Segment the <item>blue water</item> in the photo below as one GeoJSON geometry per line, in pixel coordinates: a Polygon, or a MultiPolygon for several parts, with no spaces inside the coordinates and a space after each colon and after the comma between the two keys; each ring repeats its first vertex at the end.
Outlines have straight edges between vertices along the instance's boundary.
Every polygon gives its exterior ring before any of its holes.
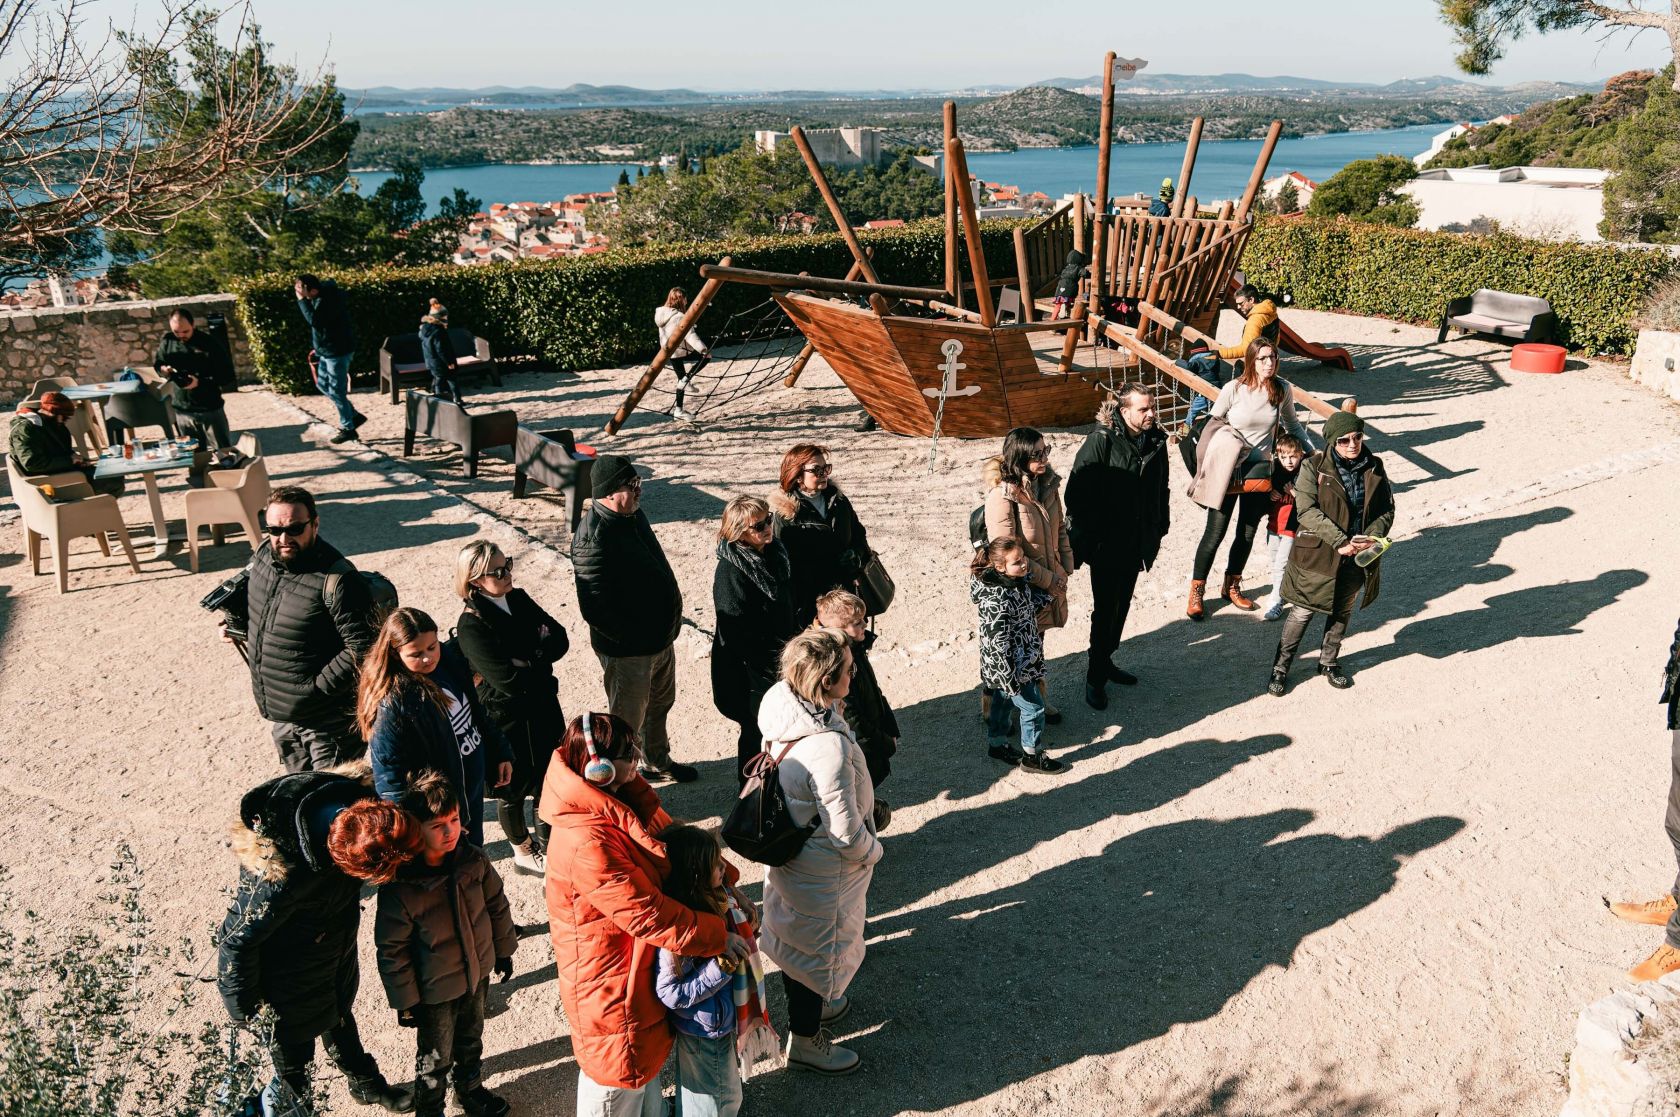
{"type": "MultiPolygon", "coordinates": [[[[622,168],[635,178],[635,164],[530,165],[491,165],[427,170],[423,192],[430,206],[459,186],[485,203],[557,200],[568,194],[612,189],[622,168]]],[[[1296,170],[1319,183],[1353,160],[1389,153],[1411,156],[1426,149],[1443,125],[1436,124],[1373,132],[1346,133],[1281,140],[1268,167],[1268,178],[1296,170]]],[[[1095,192],[1097,147],[1072,148],[1032,149],[968,156],[970,171],[982,179],[1040,191],[1055,197],[1077,190],[1095,192]]],[[[1192,176],[1191,191],[1200,201],[1241,197],[1262,141],[1203,141],[1192,176]]],[[[1116,145],[1111,161],[1110,188],[1113,195],[1156,192],[1163,177],[1177,177],[1183,159],[1182,142],[1116,145]]],[[[385,171],[356,174],[363,191],[372,191],[389,176],[385,171]]]]}

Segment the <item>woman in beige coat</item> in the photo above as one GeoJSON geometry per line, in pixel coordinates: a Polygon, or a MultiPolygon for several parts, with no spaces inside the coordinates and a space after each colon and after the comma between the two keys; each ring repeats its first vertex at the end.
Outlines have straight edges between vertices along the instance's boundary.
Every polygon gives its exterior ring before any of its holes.
{"type": "Polygon", "coordinates": [[[874,797],[866,761],[839,706],[850,690],[853,668],[848,638],[833,629],[810,629],[790,638],[781,655],[781,679],[763,698],[758,715],[767,753],[781,757],[777,776],[795,824],[816,826],[800,852],[785,865],[768,868],[764,888],[764,924],[760,940],[763,951],[781,969],[789,1016],[788,1066],[830,1074],[847,1074],[860,1064],[856,1052],[834,1045],[823,1024],[840,1018],[850,1007],[844,993],[864,957],[867,892],[875,864],[884,852],[873,825],[874,797]]]}
{"type": "MultiPolygon", "coordinates": [[[[1061,480],[1049,464],[1049,449],[1041,433],[1033,428],[1014,428],[1006,435],[1001,455],[985,462],[983,477],[986,484],[985,517],[988,539],[1015,538],[1021,543],[1029,562],[1029,581],[1052,595],[1050,604],[1038,615],[1039,631],[1065,626],[1069,613],[1067,589],[1073,566],[1073,555],[1061,497],[1061,480]]],[[[1046,721],[1057,724],[1061,716],[1041,690],[1046,697],[1046,721]]],[[[987,712],[988,700],[982,687],[982,716],[987,712]]]]}

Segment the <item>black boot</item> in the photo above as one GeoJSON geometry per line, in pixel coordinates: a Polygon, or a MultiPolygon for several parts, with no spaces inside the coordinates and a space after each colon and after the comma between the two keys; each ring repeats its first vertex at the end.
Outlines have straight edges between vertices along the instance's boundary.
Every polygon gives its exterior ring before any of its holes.
{"type": "Polygon", "coordinates": [[[511,1107],[507,1101],[479,1084],[465,1090],[457,1088],[456,1097],[467,1117],[506,1117],[511,1107]]]}
{"type": "Polygon", "coordinates": [[[1282,697],[1286,693],[1288,676],[1292,665],[1293,656],[1285,653],[1281,643],[1275,653],[1271,677],[1267,690],[1268,694],[1274,697],[1282,697]]]}
{"type": "Polygon", "coordinates": [[[1338,664],[1329,664],[1318,667],[1318,674],[1326,679],[1333,688],[1340,689],[1350,688],[1353,684],[1351,677],[1344,673],[1338,664]]]}
{"type": "Polygon", "coordinates": [[[373,1076],[365,1078],[347,1078],[348,1091],[354,1100],[363,1105],[378,1105],[392,1113],[408,1113],[413,1111],[415,1103],[412,1088],[393,1086],[377,1071],[373,1076]]]}

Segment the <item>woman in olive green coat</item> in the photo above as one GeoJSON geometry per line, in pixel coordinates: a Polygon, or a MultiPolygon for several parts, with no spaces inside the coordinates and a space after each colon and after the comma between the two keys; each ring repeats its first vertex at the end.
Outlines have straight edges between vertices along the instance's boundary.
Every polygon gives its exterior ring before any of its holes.
{"type": "Polygon", "coordinates": [[[1295,506],[1299,527],[1280,590],[1288,607],[1267,693],[1280,697],[1286,692],[1288,673],[1314,613],[1326,613],[1327,619],[1317,671],[1339,690],[1352,686],[1352,680],[1339,666],[1339,649],[1354,607],[1363,590],[1363,606],[1375,601],[1380,587],[1380,558],[1367,567],[1358,566],[1353,557],[1374,544],[1374,538],[1388,535],[1395,513],[1394,494],[1381,461],[1364,447],[1363,420],[1351,413],[1338,411],[1325,422],[1326,449],[1309,457],[1300,469],[1295,486],[1295,506]]]}

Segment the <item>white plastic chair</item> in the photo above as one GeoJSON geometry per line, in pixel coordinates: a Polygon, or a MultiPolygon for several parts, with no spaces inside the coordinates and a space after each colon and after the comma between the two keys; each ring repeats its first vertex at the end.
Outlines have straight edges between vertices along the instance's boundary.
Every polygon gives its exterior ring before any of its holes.
{"type": "Polygon", "coordinates": [[[69,542],[72,538],[93,535],[105,556],[111,554],[105,532],[115,533],[133,571],[138,574],[140,570],[126,526],[122,520],[116,497],[108,494],[95,495],[81,472],[31,476],[22,475],[8,457],[8,469],[12,493],[21,513],[25,551],[34,575],[41,575],[41,545],[44,537],[51,537],[58,591],[67,593],[69,542]],[[57,501],[48,500],[42,486],[52,486],[57,501]]]}
{"type": "Polygon", "coordinates": [[[187,491],[185,498],[185,523],[192,573],[199,572],[199,534],[202,527],[211,527],[213,544],[221,543],[218,525],[237,524],[244,528],[253,551],[263,539],[258,516],[267,503],[270,492],[270,484],[258,437],[245,432],[237,439],[237,447],[249,460],[238,469],[207,472],[208,488],[187,491]]]}

